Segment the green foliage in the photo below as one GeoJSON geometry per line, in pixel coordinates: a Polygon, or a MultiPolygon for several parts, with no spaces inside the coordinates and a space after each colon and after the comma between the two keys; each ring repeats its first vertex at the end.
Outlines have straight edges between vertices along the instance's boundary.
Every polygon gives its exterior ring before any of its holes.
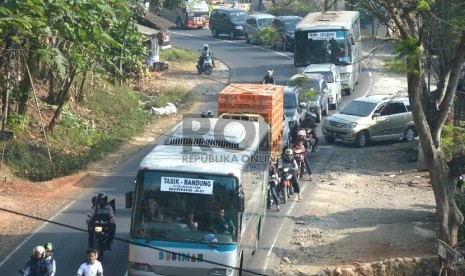
{"type": "Polygon", "coordinates": [[[42,172],[63,171],[71,173],[80,170],[90,162],[101,159],[121,144],[142,131],[150,119],[149,114],[141,109],[139,105],[140,96],[132,91],[123,87],[116,87],[111,91],[95,90],[88,94],[87,100],[81,108],[87,110],[91,110],[91,119],[78,116],[70,106],[65,106],[63,113],[53,133],[48,133],[50,150],[53,162],[53,166],[48,158],[47,145],[31,143],[24,135],[25,131],[20,129],[26,122],[21,116],[12,116],[9,121],[15,133],[19,135],[7,148],[4,161],[15,171],[38,171],[42,172]]]}
{"type": "Polygon", "coordinates": [[[431,1],[425,0],[420,0],[417,4],[417,9],[419,10],[426,11],[430,11],[431,9],[430,5],[435,3],[433,2],[435,1],[429,0],[431,1]]]}
{"type": "Polygon", "coordinates": [[[465,156],[465,128],[457,126],[451,125],[444,125],[442,129],[441,135],[442,147],[446,160],[450,161],[455,156],[465,156]]]}
{"type": "Polygon", "coordinates": [[[271,27],[266,27],[262,29],[261,29],[258,35],[258,44],[261,45],[272,45],[277,43],[275,42],[279,40],[279,32],[275,29],[271,27]]]}
{"type": "Polygon", "coordinates": [[[397,56],[398,59],[406,61],[407,71],[411,73],[419,74],[421,72],[415,72],[415,67],[416,63],[420,61],[420,54],[421,54],[419,41],[411,37],[400,41],[394,46],[393,54],[397,56]]]}
{"type": "Polygon", "coordinates": [[[395,58],[389,58],[384,61],[386,67],[388,67],[389,71],[391,71],[400,74],[404,74],[408,73],[407,68],[405,61],[406,60],[402,60],[395,58]]]}
{"type": "Polygon", "coordinates": [[[187,51],[183,49],[179,48],[168,48],[170,49],[165,49],[161,51],[160,52],[160,59],[166,61],[173,62],[177,62],[181,61],[186,62],[197,62],[197,60],[199,56],[199,54],[191,51],[187,51]]]}
{"type": "Polygon", "coordinates": [[[307,0],[292,0],[288,1],[280,1],[273,5],[268,9],[268,13],[272,14],[276,16],[293,15],[305,17],[308,13],[313,12],[323,11],[323,7],[318,7],[315,1],[307,0]]]}

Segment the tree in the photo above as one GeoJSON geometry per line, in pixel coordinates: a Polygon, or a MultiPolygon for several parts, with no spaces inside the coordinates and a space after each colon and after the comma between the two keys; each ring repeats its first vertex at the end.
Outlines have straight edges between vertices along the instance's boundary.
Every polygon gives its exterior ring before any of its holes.
{"type": "Polygon", "coordinates": [[[400,41],[395,49],[395,54],[406,62],[407,68],[408,93],[412,108],[413,117],[429,173],[437,207],[437,217],[439,228],[439,238],[452,246],[456,246],[458,230],[464,219],[455,202],[456,189],[455,184],[460,172],[456,171],[456,167],[446,157],[442,146],[441,133],[453,106],[456,89],[459,79],[460,68],[463,63],[465,55],[465,35],[463,10],[464,1],[452,0],[416,0],[412,1],[394,0],[364,0],[360,3],[371,10],[383,11],[384,15],[394,22],[400,34],[400,41]],[[434,53],[432,45],[438,46],[434,52],[438,57],[439,64],[437,89],[433,91],[428,91],[425,81],[425,58],[434,53]]]}

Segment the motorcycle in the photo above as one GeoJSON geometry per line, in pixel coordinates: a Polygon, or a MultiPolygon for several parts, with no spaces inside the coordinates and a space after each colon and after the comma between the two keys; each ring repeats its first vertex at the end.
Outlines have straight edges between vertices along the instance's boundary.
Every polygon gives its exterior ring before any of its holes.
{"type": "Polygon", "coordinates": [[[201,74],[203,71],[206,75],[210,75],[211,74],[214,67],[214,63],[212,57],[212,53],[210,53],[205,56],[203,60],[203,65],[201,66],[199,66],[198,62],[196,65],[198,72],[198,74],[201,74]]]}
{"type": "Polygon", "coordinates": [[[273,199],[272,193],[271,191],[272,187],[275,187],[277,189],[279,185],[279,180],[276,175],[272,175],[271,177],[270,175],[270,180],[268,181],[267,196],[267,209],[270,209],[273,204],[276,204],[273,199]]]}
{"type": "Polygon", "coordinates": [[[89,244],[89,247],[97,249],[99,252],[99,258],[104,256],[104,251],[108,250],[110,246],[110,241],[108,233],[109,233],[109,223],[102,220],[96,220],[89,223],[88,227],[88,231],[93,234],[93,244],[89,244]]]}
{"type": "Polygon", "coordinates": [[[291,181],[292,176],[293,178],[293,173],[291,169],[288,167],[283,167],[282,170],[281,175],[281,179],[280,183],[278,187],[278,196],[282,197],[283,201],[283,203],[287,203],[287,199],[293,194],[293,187],[291,181]]]}
{"type": "Polygon", "coordinates": [[[295,172],[296,174],[297,179],[299,179],[303,177],[305,168],[304,157],[301,149],[295,149],[293,150],[294,154],[294,159],[296,160],[298,167],[297,171],[295,172]]]}
{"type": "Polygon", "coordinates": [[[213,112],[210,110],[206,111],[208,112],[202,112],[201,114],[201,118],[213,118],[213,112]]]}

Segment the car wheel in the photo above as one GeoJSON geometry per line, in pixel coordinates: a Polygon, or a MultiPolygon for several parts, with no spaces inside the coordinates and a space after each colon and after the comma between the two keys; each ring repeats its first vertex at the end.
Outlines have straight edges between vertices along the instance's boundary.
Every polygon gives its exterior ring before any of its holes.
{"type": "Polygon", "coordinates": [[[247,44],[251,43],[250,39],[247,33],[245,33],[245,41],[247,44]]]}
{"type": "Polygon", "coordinates": [[[183,29],[184,27],[184,25],[181,19],[179,17],[176,21],[176,25],[177,29],[183,29]]]}
{"type": "Polygon", "coordinates": [[[216,29],[214,28],[211,29],[212,35],[214,37],[218,37],[219,35],[216,29]]]}
{"type": "Polygon", "coordinates": [[[410,127],[409,127],[405,130],[404,135],[404,139],[406,142],[410,142],[413,141],[416,135],[416,132],[413,126],[412,126],[410,127]]]}
{"type": "Polygon", "coordinates": [[[235,39],[235,35],[233,31],[230,31],[229,33],[229,37],[232,41],[233,40],[235,39]]]}
{"type": "Polygon", "coordinates": [[[331,136],[324,136],[326,142],[329,143],[334,143],[335,141],[335,137],[331,136]]]}
{"type": "Polygon", "coordinates": [[[366,131],[360,131],[356,136],[355,143],[357,147],[362,148],[366,146],[368,142],[369,139],[368,134],[366,131]]]}
{"type": "Polygon", "coordinates": [[[337,110],[338,106],[338,101],[337,101],[332,105],[332,109],[337,110]]]}
{"type": "Polygon", "coordinates": [[[345,89],[345,95],[351,95],[351,89],[349,88],[347,89],[345,89]]]}

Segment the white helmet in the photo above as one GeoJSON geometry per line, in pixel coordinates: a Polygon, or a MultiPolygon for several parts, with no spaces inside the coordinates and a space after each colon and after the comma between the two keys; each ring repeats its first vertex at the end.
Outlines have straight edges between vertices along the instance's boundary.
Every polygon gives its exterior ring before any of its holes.
{"type": "Polygon", "coordinates": [[[204,50],[208,50],[209,46],[208,44],[204,44],[203,47],[204,50]]]}
{"type": "Polygon", "coordinates": [[[37,254],[35,253],[40,253],[40,254],[42,257],[45,252],[45,248],[42,246],[37,246],[35,247],[34,247],[33,251],[33,255],[37,254]]]}

